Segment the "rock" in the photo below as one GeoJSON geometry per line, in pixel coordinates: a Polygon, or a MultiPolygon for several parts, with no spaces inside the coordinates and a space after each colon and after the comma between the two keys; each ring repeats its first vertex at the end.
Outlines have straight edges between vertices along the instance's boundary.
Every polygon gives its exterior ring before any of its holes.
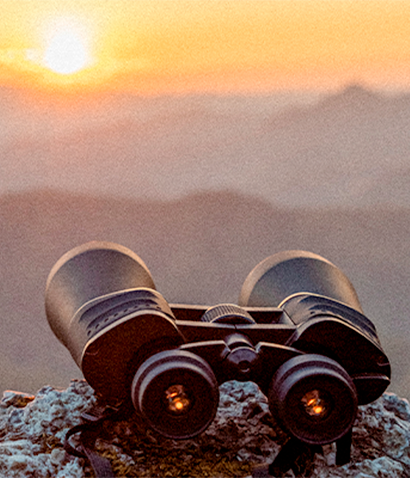
{"type": "Polygon", "coordinates": [[[35,399],[35,396],[33,395],[20,392],[9,391],[5,391],[0,405],[4,408],[6,408],[11,405],[15,407],[25,407],[27,404],[35,399]]]}
{"type": "MultiPolygon", "coordinates": [[[[183,476],[202,477],[250,477],[252,466],[272,462],[287,437],[275,424],[270,414],[267,400],[254,383],[227,382],[220,387],[221,394],[220,405],[215,419],[206,431],[195,439],[180,441],[167,439],[146,428],[143,422],[134,415],[123,421],[108,423],[96,444],[97,453],[110,459],[116,476],[143,477],[183,476]]],[[[72,381],[67,390],[58,390],[48,386],[41,389],[35,397],[10,391],[4,392],[0,405],[0,476],[14,477],[59,478],[83,478],[93,475],[90,466],[85,460],[70,455],[63,450],[64,435],[73,426],[81,422],[80,414],[90,409],[97,403],[93,391],[85,381],[72,381]]],[[[386,393],[374,403],[360,407],[353,431],[352,462],[342,467],[335,466],[335,448],[333,444],[323,447],[323,454],[316,454],[312,466],[312,477],[402,478],[410,476],[410,409],[409,402],[394,395],[386,393]]],[[[293,472],[287,472],[286,477],[294,477],[293,472]]]]}
{"type": "Polygon", "coordinates": [[[6,391],[0,404],[0,476],[15,477],[35,476],[39,478],[47,477],[70,478],[85,476],[83,463],[78,458],[68,457],[62,447],[62,443],[67,429],[76,424],[80,423],[80,414],[94,403],[95,399],[92,389],[84,381],[73,381],[67,389],[62,391],[57,390],[52,387],[43,387],[34,398],[22,393],[6,391]]]}

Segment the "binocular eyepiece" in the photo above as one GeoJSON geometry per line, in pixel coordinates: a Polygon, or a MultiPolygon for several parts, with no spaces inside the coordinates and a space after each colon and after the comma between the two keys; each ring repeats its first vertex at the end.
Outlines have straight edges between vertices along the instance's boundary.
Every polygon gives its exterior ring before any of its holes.
{"type": "Polygon", "coordinates": [[[254,381],[268,398],[270,409],[280,426],[293,437],[310,445],[321,445],[338,440],[351,431],[359,405],[371,402],[382,394],[390,382],[390,364],[382,349],[374,326],[364,315],[354,288],[343,272],[330,262],[315,254],[302,251],[289,251],[273,255],[255,267],[243,284],[238,303],[207,306],[168,303],[156,289],[148,268],[136,254],[121,245],[103,242],[92,242],[76,248],[66,254],[56,263],[49,276],[46,289],[46,312],[49,323],[56,336],[66,346],[88,382],[109,404],[130,403],[147,422],[149,426],[165,436],[178,439],[190,438],[204,431],[214,418],[219,403],[219,385],[228,380],[254,381]]]}

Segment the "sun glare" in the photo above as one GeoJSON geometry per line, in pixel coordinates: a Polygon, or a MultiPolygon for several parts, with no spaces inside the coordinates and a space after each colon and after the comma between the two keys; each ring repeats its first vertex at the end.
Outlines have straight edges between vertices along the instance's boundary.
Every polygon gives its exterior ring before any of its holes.
{"type": "Polygon", "coordinates": [[[294,2],[288,0],[198,1],[108,0],[0,0],[1,9],[0,32],[0,85],[20,85],[23,89],[40,91],[46,95],[75,96],[80,92],[98,94],[104,91],[141,94],[239,93],[268,93],[275,90],[336,88],[352,82],[391,88],[407,87],[410,76],[410,42],[405,41],[410,35],[410,2],[382,0],[351,1],[305,0],[294,2]]]}
{"type": "Polygon", "coordinates": [[[80,26],[71,20],[64,20],[55,25],[52,29],[47,40],[43,61],[43,65],[55,73],[63,75],[70,75],[78,72],[90,65],[91,61],[90,48],[88,44],[88,40],[86,34],[80,26]]]}

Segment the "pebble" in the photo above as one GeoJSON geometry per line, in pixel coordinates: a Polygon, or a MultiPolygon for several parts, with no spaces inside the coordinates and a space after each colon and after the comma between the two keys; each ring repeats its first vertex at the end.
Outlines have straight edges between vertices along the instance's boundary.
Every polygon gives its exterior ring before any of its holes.
{"type": "Polygon", "coordinates": [[[62,464],[65,461],[66,457],[66,453],[64,449],[60,448],[54,448],[51,453],[50,456],[50,462],[54,465],[58,466],[62,464]]]}

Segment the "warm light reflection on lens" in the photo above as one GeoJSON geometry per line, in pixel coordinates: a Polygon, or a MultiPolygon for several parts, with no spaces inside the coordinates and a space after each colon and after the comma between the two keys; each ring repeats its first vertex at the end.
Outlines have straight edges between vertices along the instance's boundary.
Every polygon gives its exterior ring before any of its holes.
{"type": "Polygon", "coordinates": [[[321,417],[325,416],[327,411],[328,411],[329,405],[327,402],[318,390],[312,390],[305,394],[302,400],[305,410],[307,414],[313,417],[321,417]]]}
{"type": "Polygon", "coordinates": [[[181,414],[186,412],[189,408],[191,404],[189,397],[183,385],[173,385],[167,389],[165,393],[168,409],[172,413],[177,414],[181,414]]]}

